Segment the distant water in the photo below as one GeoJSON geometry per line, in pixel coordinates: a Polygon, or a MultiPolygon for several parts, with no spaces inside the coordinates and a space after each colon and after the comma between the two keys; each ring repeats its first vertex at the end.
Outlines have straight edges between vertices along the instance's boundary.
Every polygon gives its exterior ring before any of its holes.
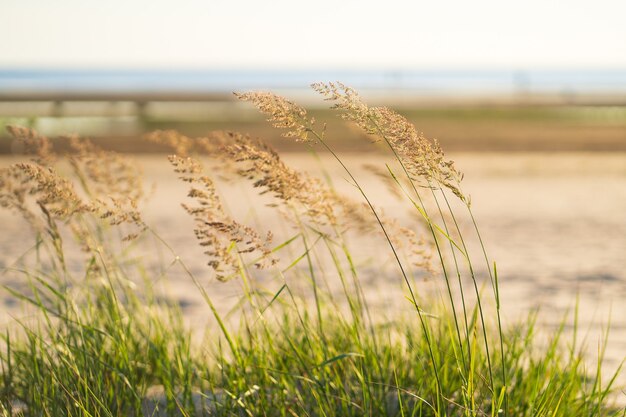
{"type": "Polygon", "coordinates": [[[78,70],[0,69],[0,92],[54,91],[120,91],[124,92],[145,91],[167,92],[172,91],[226,92],[249,89],[305,90],[311,82],[339,80],[360,90],[395,93],[404,92],[432,95],[539,93],[559,94],[626,93],[626,69],[582,71],[578,70],[372,70],[365,71],[349,70],[313,70],[309,71],[281,70],[274,71],[266,70],[78,70]]]}

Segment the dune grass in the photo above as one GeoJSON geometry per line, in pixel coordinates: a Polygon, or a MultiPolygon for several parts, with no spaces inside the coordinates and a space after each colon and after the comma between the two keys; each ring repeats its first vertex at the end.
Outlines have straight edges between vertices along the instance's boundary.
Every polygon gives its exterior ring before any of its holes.
{"type": "Polygon", "coordinates": [[[1,359],[0,401],[4,415],[95,416],[143,415],[332,416],[561,416],[624,415],[614,404],[613,380],[602,374],[602,354],[596,366],[588,367],[576,336],[566,345],[562,340],[563,326],[546,341],[538,336],[535,314],[521,324],[503,324],[500,315],[499,281],[495,264],[490,261],[471,210],[471,200],[462,190],[462,175],[437,144],[420,135],[405,118],[388,109],[368,107],[353,89],[334,83],[313,85],[343,118],[380,140],[396,163],[381,167],[381,173],[413,210],[416,223],[405,228],[379,210],[360,183],[326,139],[326,129],[294,103],[269,93],[246,93],[237,96],[256,105],[285,136],[330,151],[364,201],[355,202],[335,191],[329,184],[289,168],[272,149],[260,141],[241,134],[216,134],[194,139],[172,132],[156,132],[147,139],[172,148],[169,165],[190,189],[180,215],[192,216],[196,240],[204,249],[212,279],[242,283],[235,324],[216,305],[214,297],[173,248],[143,220],[140,206],[143,194],[135,163],[77,138],[70,138],[69,175],[55,168],[58,158],[50,141],[29,129],[13,127],[8,130],[31,156],[31,162],[11,165],[0,174],[0,205],[24,216],[36,232],[34,249],[2,273],[27,285],[4,287],[28,311],[4,331],[1,359]],[[173,266],[184,271],[204,299],[212,324],[202,339],[195,336],[201,330],[189,325],[180,309],[159,297],[146,268],[130,254],[147,240],[158,241],[173,266]],[[251,182],[258,192],[271,197],[274,215],[290,225],[291,234],[277,238],[237,221],[224,207],[213,177],[205,172],[200,157],[220,162],[220,174],[251,182]],[[391,317],[369,307],[353,237],[378,240],[395,261],[393,273],[402,277],[406,298],[394,301],[412,306],[412,312],[391,317]],[[423,292],[415,275],[428,273],[441,283],[441,297],[423,292]],[[77,265],[70,241],[78,241],[82,254],[77,265]],[[340,293],[327,290],[330,279],[339,284],[340,293]],[[471,237],[461,232],[461,222],[471,225],[471,237]],[[475,256],[469,245],[478,245],[479,260],[475,256]],[[263,285],[269,278],[273,284],[271,291],[263,285]]]}

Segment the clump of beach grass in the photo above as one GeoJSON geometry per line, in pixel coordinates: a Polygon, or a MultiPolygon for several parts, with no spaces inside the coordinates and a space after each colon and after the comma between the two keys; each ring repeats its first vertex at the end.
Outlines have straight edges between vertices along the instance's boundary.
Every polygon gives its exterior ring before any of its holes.
{"type": "Polygon", "coordinates": [[[142,180],[133,162],[78,138],[70,138],[69,173],[54,167],[64,156],[56,154],[50,140],[29,129],[14,127],[8,129],[32,159],[0,170],[0,205],[23,216],[36,232],[35,250],[1,272],[14,283],[21,281],[26,286],[5,285],[5,291],[24,304],[27,314],[5,329],[0,357],[0,410],[4,415],[97,416],[139,415],[308,416],[559,416],[624,415],[612,402],[615,376],[604,382],[600,357],[595,372],[588,372],[581,349],[565,350],[561,339],[565,323],[545,344],[538,342],[534,314],[524,324],[503,324],[500,315],[499,282],[496,267],[488,258],[459,171],[437,143],[419,134],[406,119],[389,109],[367,106],[354,90],[339,83],[312,85],[346,119],[385,143],[396,162],[376,171],[406,199],[416,222],[407,226],[383,213],[326,139],[327,132],[297,104],[269,92],[237,94],[266,114],[273,125],[286,130],[285,136],[330,152],[364,201],[355,201],[337,192],[331,185],[289,167],[274,150],[260,140],[239,133],[216,133],[194,139],[172,131],[153,132],[147,139],[167,146],[175,153],[167,157],[172,168],[189,189],[180,214],[191,216],[195,227],[189,234],[204,248],[211,279],[241,281],[241,302],[234,313],[220,311],[206,287],[206,276],[197,276],[179,253],[142,219],[142,180]],[[206,302],[213,324],[199,341],[178,307],[161,299],[142,261],[132,260],[127,253],[152,238],[168,252],[169,267],[182,269],[206,302]],[[361,238],[379,239],[395,261],[395,273],[382,269],[377,273],[401,275],[407,297],[396,301],[411,305],[414,312],[388,316],[371,309],[362,284],[364,274],[350,237],[355,234],[361,238]],[[277,239],[234,218],[226,209],[214,180],[216,175],[249,181],[251,189],[267,198],[273,215],[290,225],[289,234],[277,239]],[[461,218],[469,219],[485,260],[481,268],[471,259],[469,245],[476,241],[462,235],[461,218]],[[443,299],[420,289],[415,272],[442,282],[443,299]],[[68,267],[69,238],[76,240],[84,252],[82,267],[68,267]],[[217,170],[208,175],[201,158],[209,158],[217,170]],[[329,290],[329,280],[339,282],[340,294],[329,290]],[[237,316],[234,326],[225,315],[237,316]]]}

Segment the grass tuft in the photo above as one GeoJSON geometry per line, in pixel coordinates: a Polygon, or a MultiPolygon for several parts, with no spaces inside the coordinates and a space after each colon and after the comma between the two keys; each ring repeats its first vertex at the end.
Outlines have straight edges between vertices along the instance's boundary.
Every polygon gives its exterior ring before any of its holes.
{"type": "Polygon", "coordinates": [[[522,323],[503,323],[501,317],[500,282],[495,263],[491,262],[462,184],[463,176],[437,143],[419,134],[404,117],[387,108],[369,107],[353,89],[338,83],[312,85],[346,119],[385,145],[393,162],[371,169],[406,202],[413,215],[409,225],[383,214],[357,176],[327,140],[327,132],[298,105],[271,93],[248,92],[236,96],[257,106],[276,127],[314,152],[319,148],[331,154],[363,201],[355,201],[326,182],[303,174],[285,164],[278,153],[260,140],[236,133],[216,133],[195,139],[170,131],[152,133],[147,139],[172,149],[168,164],[189,189],[180,214],[190,216],[196,229],[192,232],[206,257],[207,268],[200,275],[144,220],[141,209],[144,196],[140,171],[132,161],[77,138],[69,138],[72,154],[57,155],[52,141],[29,129],[12,127],[8,130],[32,159],[0,170],[0,206],[22,216],[35,231],[34,248],[4,270],[6,292],[23,306],[25,314],[15,318],[2,333],[0,360],[0,409],[5,416],[203,416],[559,416],[624,415],[614,403],[615,374],[607,379],[602,373],[602,355],[590,372],[575,336],[568,346],[562,340],[565,323],[547,339],[539,335],[534,312],[522,323]],[[183,270],[204,300],[211,319],[205,333],[159,292],[144,249],[155,241],[165,256],[164,276],[175,269],[183,270]],[[216,183],[217,178],[248,183],[249,189],[261,195],[267,207],[249,207],[287,226],[286,231],[258,230],[231,215],[216,183]],[[386,313],[372,307],[366,282],[372,275],[401,277],[406,298],[393,301],[412,307],[404,313],[386,313]],[[232,311],[223,311],[207,288],[207,278],[240,284],[240,300],[232,311]],[[374,262],[365,262],[357,242],[364,239],[379,242],[374,262]],[[424,275],[439,283],[435,292],[422,287],[424,275]],[[392,255],[393,271],[385,265],[383,253],[392,255]],[[209,175],[201,160],[208,160],[214,169],[209,175]],[[472,257],[475,248],[481,255],[478,263],[472,257]]]}

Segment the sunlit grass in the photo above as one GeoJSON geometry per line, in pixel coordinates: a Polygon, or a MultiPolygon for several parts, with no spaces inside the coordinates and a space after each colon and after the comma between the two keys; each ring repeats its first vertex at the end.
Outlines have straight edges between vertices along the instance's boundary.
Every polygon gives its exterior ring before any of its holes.
{"type": "Polygon", "coordinates": [[[208,270],[216,280],[241,282],[241,300],[228,315],[215,306],[215,298],[172,246],[143,220],[140,203],[144,196],[135,163],[75,138],[69,140],[71,174],[67,179],[53,168],[59,158],[48,139],[27,128],[10,129],[34,161],[2,169],[0,179],[0,205],[26,217],[38,236],[32,251],[2,272],[28,285],[19,290],[10,285],[4,289],[30,312],[5,330],[1,364],[0,399],[5,415],[107,415],[446,416],[563,416],[622,415],[622,410],[612,406],[614,376],[602,375],[602,353],[597,364],[588,365],[577,337],[565,344],[562,340],[563,326],[546,340],[537,335],[534,313],[523,323],[503,323],[500,316],[499,279],[471,210],[471,200],[462,189],[462,174],[436,143],[420,135],[405,118],[388,109],[368,107],[354,91],[340,84],[317,84],[314,88],[333,103],[342,116],[382,142],[396,162],[380,168],[413,211],[415,222],[408,230],[380,211],[327,137],[332,133],[294,103],[269,93],[247,93],[239,97],[254,104],[291,138],[323,148],[333,156],[363,200],[359,203],[337,193],[330,185],[287,167],[273,150],[261,142],[240,134],[218,134],[192,139],[175,132],[156,132],[149,139],[173,150],[169,165],[190,188],[182,214],[193,217],[197,242],[206,250],[208,270]],[[159,298],[142,261],[132,259],[133,250],[148,241],[158,241],[169,267],[184,271],[204,300],[213,323],[202,339],[193,336],[203,330],[187,325],[182,311],[159,298]],[[258,192],[271,196],[274,215],[291,226],[291,235],[273,239],[231,217],[199,156],[220,161],[220,174],[252,183],[258,192]],[[351,243],[351,234],[381,242],[379,252],[392,255],[395,276],[401,276],[406,296],[393,301],[411,306],[412,313],[388,315],[370,308],[363,287],[358,252],[351,243]],[[441,296],[422,292],[414,276],[417,267],[441,282],[441,296]],[[77,240],[83,252],[81,268],[71,265],[68,240],[77,240]],[[341,293],[330,293],[324,283],[330,280],[340,283],[341,293]],[[474,259],[469,246],[476,245],[481,257],[474,259]],[[461,234],[460,220],[473,226],[461,234]],[[271,291],[262,283],[269,278],[274,285],[271,291]]]}

